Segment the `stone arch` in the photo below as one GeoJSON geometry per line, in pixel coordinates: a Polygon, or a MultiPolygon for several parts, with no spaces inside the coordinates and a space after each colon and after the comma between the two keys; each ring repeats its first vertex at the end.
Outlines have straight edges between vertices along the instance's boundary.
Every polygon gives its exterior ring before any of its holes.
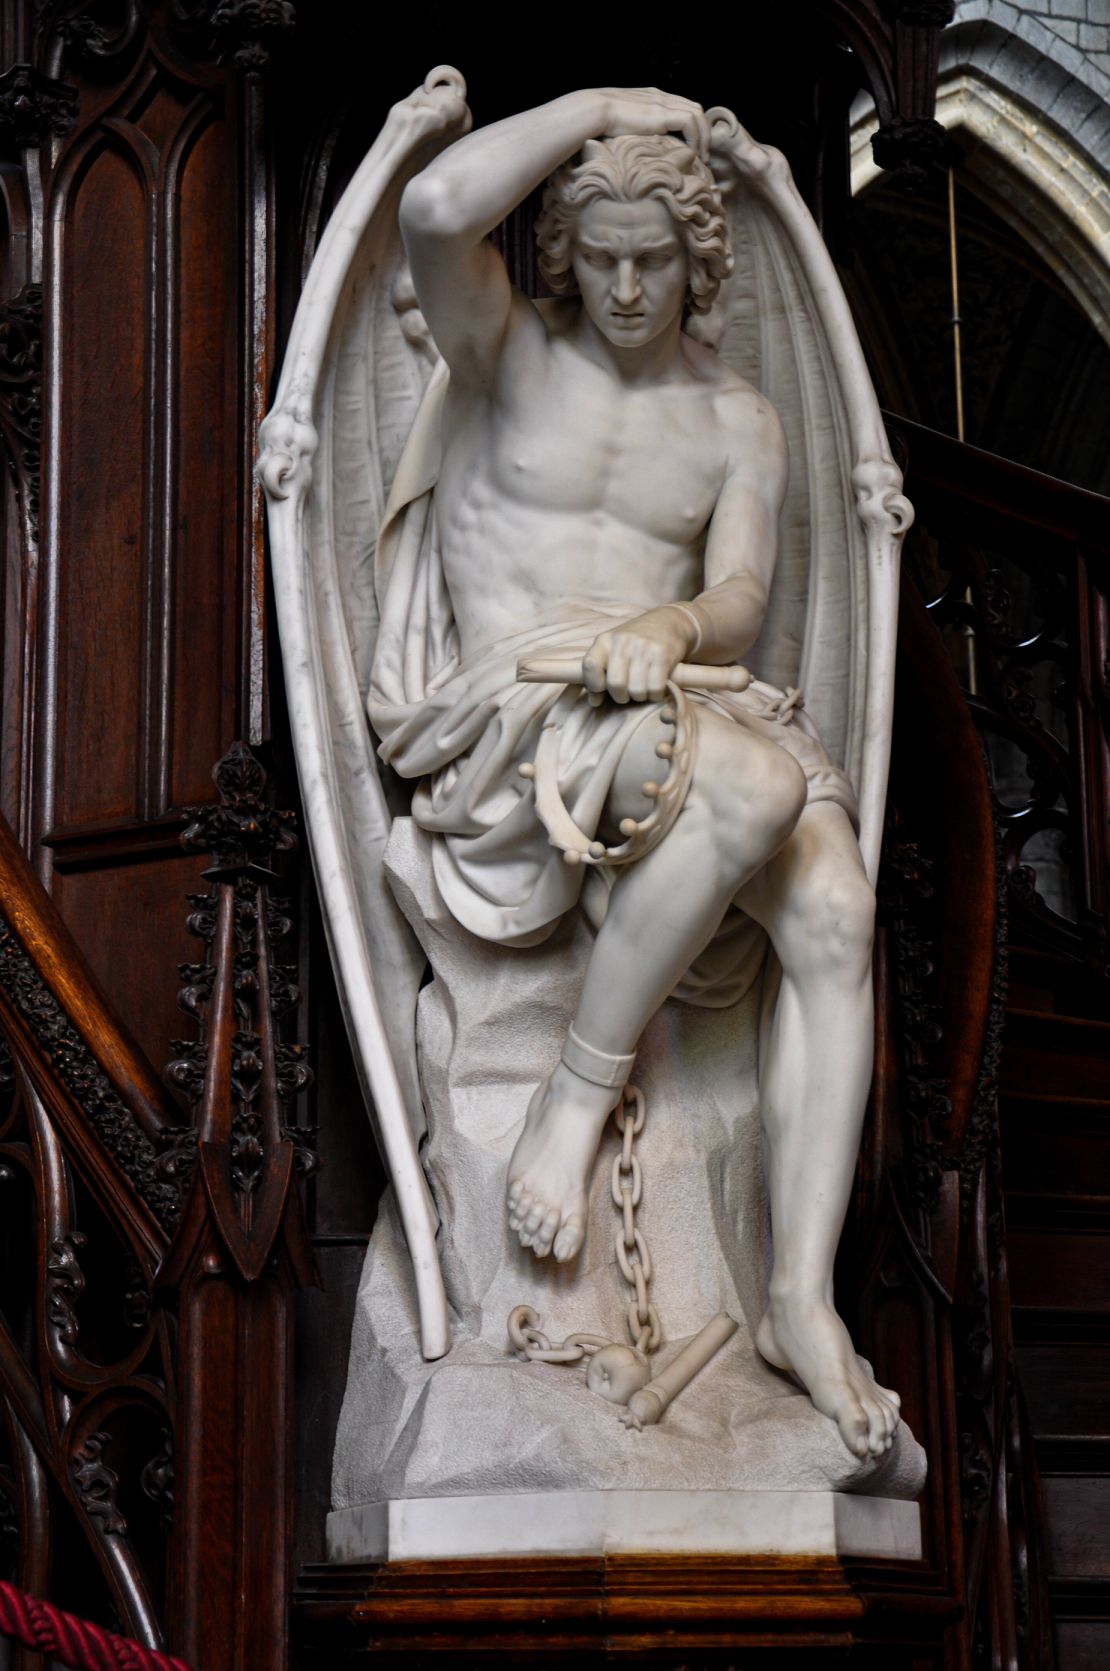
{"type": "MultiPolygon", "coordinates": [[[[1023,237],[1065,285],[1095,329],[1110,344],[1110,80],[1077,53],[1071,54],[1085,69],[1082,81],[1030,40],[1001,28],[987,16],[956,25],[942,37],[936,108],[936,120],[961,139],[961,179],[1023,237]]],[[[871,156],[870,139],[876,125],[873,105],[861,100],[852,114],[852,193],[863,192],[881,176],[871,156]]],[[[1065,46],[1044,28],[1045,43],[1059,55],[1065,46]]]]}

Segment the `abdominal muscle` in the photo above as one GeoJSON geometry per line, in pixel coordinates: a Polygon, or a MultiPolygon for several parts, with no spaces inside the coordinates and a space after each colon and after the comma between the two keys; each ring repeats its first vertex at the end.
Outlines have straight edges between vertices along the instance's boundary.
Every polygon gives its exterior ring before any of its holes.
{"type": "Polygon", "coordinates": [[[696,596],[703,586],[702,537],[685,546],[629,524],[607,508],[569,510],[535,503],[534,487],[527,503],[514,499],[482,472],[471,469],[463,492],[452,493],[451,472],[444,470],[436,494],[443,567],[464,660],[534,623],[587,607],[607,613],[624,610],[630,618],[651,608],[696,596]]]}

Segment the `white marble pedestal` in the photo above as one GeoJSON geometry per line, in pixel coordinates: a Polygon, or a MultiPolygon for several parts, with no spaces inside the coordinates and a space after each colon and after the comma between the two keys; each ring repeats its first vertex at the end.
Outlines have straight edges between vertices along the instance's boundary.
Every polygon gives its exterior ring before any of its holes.
{"type": "Polygon", "coordinates": [[[817,1491],[755,1491],[611,1490],[416,1498],[368,1504],[331,1512],[327,1524],[328,1558],[333,1562],[459,1559],[504,1556],[591,1556],[607,1554],[701,1554],[843,1556],[919,1559],[921,1555],[920,1509],[909,1501],[817,1491]]]}

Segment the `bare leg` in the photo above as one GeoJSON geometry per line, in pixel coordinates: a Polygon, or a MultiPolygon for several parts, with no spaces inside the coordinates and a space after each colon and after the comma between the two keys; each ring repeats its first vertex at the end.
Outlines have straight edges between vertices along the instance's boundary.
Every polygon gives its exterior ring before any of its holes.
{"type": "MultiPolygon", "coordinates": [[[[790,755],[710,712],[699,712],[698,765],[685,807],[667,838],[618,881],[590,959],[574,1025],[577,1035],[596,1049],[618,1056],[634,1051],[644,1026],[712,936],[734,894],[787,839],[804,801],[804,779],[790,755]]],[[[553,1251],[559,1262],[575,1257],[585,1235],[586,1185],[604,1124],[621,1091],[591,1083],[561,1061],[533,1098],[509,1167],[508,1220],[523,1244],[542,1256],[553,1251]]],[[[611,816],[642,815],[646,807],[639,787],[658,765],[653,743],[666,734],[645,724],[638,747],[630,749],[612,796],[611,816]]]]}
{"type": "Polygon", "coordinates": [[[769,1306],[757,1332],[757,1346],[769,1362],[798,1376],[818,1409],[836,1421],[847,1445],[860,1457],[888,1450],[898,1418],[898,1395],[877,1386],[864,1369],[833,1306],[833,1263],[850,1195],[872,1067],[873,1017],[871,966],[873,899],[846,814],[832,803],[818,803],[805,811],[788,843],[737,901],[768,930],[784,974],[759,1085],[765,1135],[774,1250],[769,1306]]]}

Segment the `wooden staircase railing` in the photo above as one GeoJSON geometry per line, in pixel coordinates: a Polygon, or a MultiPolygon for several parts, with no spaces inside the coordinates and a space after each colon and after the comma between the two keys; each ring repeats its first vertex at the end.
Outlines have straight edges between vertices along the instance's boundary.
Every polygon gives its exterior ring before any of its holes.
{"type": "MultiPolygon", "coordinates": [[[[21,1588],[68,1601],[75,1611],[116,1623],[152,1649],[163,1646],[162,1562],[145,1523],[157,1524],[172,1466],[173,1368],[168,1319],[151,1304],[152,1285],[180,1209],[182,1181],[165,1161],[165,1142],[181,1119],[171,1098],[121,1024],[4,821],[0,820],[0,1032],[3,1042],[0,1184],[4,1287],[0,1316],[0,1396],[3,1414],[0,1507],[21,1588]],[[111,1305],[125,1321],[120,1329],[104,1329],[100,1320],[111,1305]]],[[[27,1668],[44,1662],[24,1651],[27,1668]]]]}
{"type": "MultiPolygon", "coordinates": [[[[17,1585],[154,1649],[169,1647],[210,1671],[286,1664],[290,1484],[291,1314],[295,1287],[315,1279],[296,1179],[315,1162],[293,1125],[292,1107],[308,1079],[302,1047],[281,1041],[279,1022],[298,997],[288,969],[274,961],[274,942],[291,926],[271,892],[270,855],[295,843],[289,820],[264,801],[265,773],[239,744],[215,770],[219,803],[194,810],[183,840],[215,855],[207,893],[191,896],[190,926],[204,944],[203,960],[182,967],[181,1007],[199,1024],[200,1039],[180,1042],[168,1076],[192,1105],[188,1121],[116,1014],[6,824],[0,819],[0,1553],[6,1544],[17,1585]]],[[[42,1655],[16,1648],[16,1671],[40,1671],[42,1655]]]]}

